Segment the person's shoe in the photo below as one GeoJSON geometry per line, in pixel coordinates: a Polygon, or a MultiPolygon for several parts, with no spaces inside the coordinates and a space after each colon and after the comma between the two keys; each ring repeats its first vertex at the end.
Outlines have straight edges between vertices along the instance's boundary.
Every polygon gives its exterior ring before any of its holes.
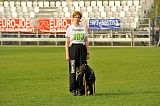
{"type": "Polygon", "coordinates": [[[76,96],[76,91],[72,91],[72,96],[76,96]]]}
{"type": "Polygon", "coordinates": [[[82,96],[83,95],[79,90],[77,96],[82,96]]]}

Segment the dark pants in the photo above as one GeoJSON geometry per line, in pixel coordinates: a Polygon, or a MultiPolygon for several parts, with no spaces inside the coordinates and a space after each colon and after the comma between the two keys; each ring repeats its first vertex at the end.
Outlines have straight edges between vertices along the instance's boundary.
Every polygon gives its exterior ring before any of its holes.
{"type": "Polygon", "coordinates": [[[82,64],[86,64],[86,59],[87,53],[86,46],[81,44],[73,44],[71,45],[73,46],[69,47],[69,54],[70,58],[69,65],[69,78],[70,88],[70,92],[74,91],[72,90],[77,90],[81,92],[83,88],[83,75],[85,74],[81,73],[80,67],[82,64]],[[77,74],[77,79],[76,76],[76,72],[77,74]]]}

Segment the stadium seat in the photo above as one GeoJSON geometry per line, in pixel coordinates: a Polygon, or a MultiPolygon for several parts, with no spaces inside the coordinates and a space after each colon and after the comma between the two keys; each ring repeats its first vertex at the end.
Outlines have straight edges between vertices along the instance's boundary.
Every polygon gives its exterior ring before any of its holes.
{"type": "Polygon", "coordinates": [[[50,7],[55,7],[55,1],[50,1],[50,7]]]}
{"type": "Polygon", "coordinates": [[[27,8],[28,12],[34,12],[34,11],[33,7],[29,7],[27,8]]]}
{"type": "Polygon", "coordinates": [[[112,12],[106,12],[106,16],[108,17],[112,17],[112,12]]]}
{"type": "Polygon", "coordinates": [[[97,6],[100,6],[98,7],[102,6],[102,1],[97,1],[97,6]]]}
{"type": "Polygon", "coordinates": [[[21,5],[20,6],[20,1],[16,1],[16,5],[15,3],[16,7],[20,7],[21,5]]]}
{"type": "Polygon", "coordinates": [[[0,7],[3,7],[3,2],[0,1],[0,7]]]}
{"type": "Polygon", "coordinates": [[[17,18],[17,12],[12,12],[12,16],[13,18],[17,18]]]}
{"type": "Polygon", "coordinates": [[[0,12],[4,12],[4,7],[0,7],[0,12]]]}
{"type": "Polygon", "coordinates": [[[81,12],[87,11],[87,8],[85,7],[80,7],[81,12]]]}
{"type": "Polygon", "coordinates": [[[110,6],[106,6],[105,9],[106,12],[110,12],[111,10],[110,6]]]}
{"type": "Polygon", "coordinates": [[[118,9],[115,11],[119,12],[123,11],[123,10],[122,6],[117,6],[116,8],[118,9]]]}
{"type": "Polygon", "coordinates": [[[28,18],[29,16],[28,12],[24,12],[23,15],[24,18],[28,18]]]}
{"type": "Polygon", "coordinates": [[[150,5],[154,5],[155,0],[154,2],[154,0],[150,0],[150,5]]]}
{"type": "Polygon", "coordinates": [[[16,7],[16,11],[18,12],[22,12],[22,8],[20,7],[16,7]]]}
{"type": "Polygon", "coordinates": [[[27,12],[27,7],[22,7],[22,12],[27,12]]]}
{"type": "Polygon", "coordinates": [[[146,10],[150,9],[150,6],[145,2],[140,5],[142,6],[144,10],[146,10]]]}
{"type": "Polygon", "coordinates": [[[49,7],[49,1],[44,1],[44,7],[49,7]]]}
{"type": "Polygon", "coordinates": [[[63,10],[63,8],[61,7],[57,7],[57,11],[55,12],[62,12],[63,10]]]}
{"type": "Polygon", "coordinates": [[[59,15],[60,18],[64,18],[65,16],[64,17],[64,12],[60,12],[59,15]]]}
{"type": "Polygon", "coordinates": [[[106,17],[106,12],[101,12],[101,17],[104,18],[106,17]]]}
{"type": "Polygon", "coordinates": [[[94,12],[89,12],[88,14],[90,18],[94,18],[94,12]]]}
{"type": "Polygon", "coordinates": [[[99,12],[104,12],[104,7],[102,6],[99,7],[99,12]]]}
{"type": "Polygon", "coordinates": [[[21,1],[21,7],[26,7],[26,1],[21,1]]]}
{"type": "Polygon", "coordinates": [[[120,6],[120,1],[115,1],[115,6],[120,6]]]}
{"type": "Polygon", "coordinates": [[[86,7],[90,6],[90,1],[85,1],[85,7],[86,7]]]}
{"type": "Polygon", "coordinates": [[[96,6],[95,5],[92,9],[93,12],[98,12],[99,10],[100,9],[96,6]]]}
{"type": "Polygon", "coordinates": [[[62,1],[62,7],[66,7],[67,5],[66,1],[62,1]]]}
{"type": "Polygon", "coordinates": [[[130,6],[129,9],[129,11],[133,12],[136,11],[135,6],[130,6]]]}
{"type": "Polygon", "coordinates": [[[15,2],[14,1],[10,1],[9,4],[10,7],[14,7],[15,2]]]}
{"type": "Polygon", "coordinates": [[[38,3],[37,2],[33,2],[33,7],[38,7],[38,3]]]}
{"type": "Polygon", "coordinates": [[[129,18],[125,17],[124,17],[120,20],[124,23],[127,23],[129,21],[127,19],[129,18]]]}
{"type": "Polygon", "coordinates": [[[60,1],[56,1],[56,7],[61,7],[61,2],[60,1]]]}
{"type": "Polygon", "coordinates": [[[137,25],[135,24],[137,23],[133,22],[131,24],[131,28],[134,29],[135,29],[137,25]]]}
{"type": "Polygon", "coordinates": [[[111,6],[111,10],[112,12],[116,12],[116,6],[111,6]]]}
{"type": "Polygon", "coordinates": [[[84,12],[82,13],[84,18],[88,18],[88,12],[84,12]]]}
{"type": "Polygon", "coordinates": [[[11,12],[16,12],[16,7],[11,7],[11,12]]]}
{"type": "Polygon", "coordinates": [[[18,18],[23,18],[23,12],[18,12],[17,14],[18,18]]]}
{"type": "Polygon", "coordinates": [[[91,6],[97,6],[96,3],[96,1],[91,1],[91,6]]]}
{"type": "Polygon", "coordinates": [[[135,20],[133,21],[137,23],[139,20],[138,16],[137,16],[133,19],[135,20]]]}
{"type": "Polygon", "coordinates": [[[128,23],[124,23],[124,27],[126,28],[130,28],[130,23],[126,22],[128,23]]]}
{"type": "Polygon", "coordinates": [[[68,12],[68,7],[63,7],[63,12],[68,12]]]}
{"type": "Polygon", "coordinates": [[[0,18],[5,18],[5,13],[4,12],[0,12],[1,16],[0,14],[0,18]]]}
{"type": "Polygon", "coordinates": [[[130,16],[132,17],[128,17],[128,22],[132,23],[133,21],[134,23],[134,17],[130,16]]]}
{"type": "Polygon", "coordinates": [[[124,6],[123,9],[123,11],[129,11],[129,6],[124,6]]]}
{"type": "Polygon", "coordinates": [[[58,18],[59,15],[58,12],[53,12],[53,16],[54,18],[58,18]]]}
{"type": "Polygon", "coordinates": [[[100,19],[101,19],[101,13],[100,12],[96,12],[94,16],[95,18],[100,19]]]}
{"type": "Polygon", "coordinates": [[[141,5],[147,1],[145,0],[140,0],[140,5],[141,5]]]}
{"type": "Polygon", "coordinates": [[[7,18],[11,18],[12,16],[11,12],[6,12],[5,15],[7,18]]]}
{"type": "Polygon", "coordinates": [[[139,4],[139,0],[134,0],[133,2],[134,6],[138,6],[139,4]]]}
{"type": "Polygon", "coordinates": [[[121,6],[126,6],[126,1],[121,1],[121,6]]]}
{"type": "Polygon", "coordinates": [[[134,17],[138,16],[138,13],[135,11],[133,11],[132,13],[131,11],[132,17],[134,17]]]}
{"type": "Polygon", "coordinates": [[[35,13],[33,12],[32,12],[28,15],[30,15],[30,18],[34,18],[35,17],[35,13]]]}
{"type": "Polygon", "coordinates": [[[39,7],[34,7],[34,12],[38,13],[39,11],[39,7]]]}
{"type": "Polygon", "coordinates": [[[132,6],[133,4],[133,2],[131,1],[127,1],[127,6],[132,6]]]}
{"type": "Polygon", "coordinates": [[[120,22],[120,28],[123,29],[124,29],[124,26],[123,22],[120,22]]]}
{"type": "Polygon", "coordinates": [[[112,12],[112,16],[115,17],[119,17],[119,12],[112,12]]]}
{"type": "Polygon", "coordinates": [[[138,12],[138,16],[142,15],[143,17],[144,13],[142,9],[141,8],[138,12]]]}
{"type": "Polygon", "coordinates": [[[10,7],[5,7],[4,10],[6,12],[10,12],[11,11],[10,7]]]}
{"type": "Polygon", "coordinates": [[[73,8],[75,7],[69,7],[68,10],[70,13],[73,13],[75,9],[73,8]]]}
{"type": "Polygon", "coordinates": [[[125,17],[125,12],[123,11],[121,11],[119,15],[121,16],[119,17],[125,17]]]}
{"type": "Polygon", "coordinates": [[[73,5],[75,8],[79,6],[78,3],[79,5],[78,1],[74,1],[73,4],[73,5]]]}
{"type": "Polygon", "coordinates": [[[67,1],[66,3],[68,7],[72,7],[73,6],[71,1],[67,1]]]}
{"type": "Polygon", "coordinates": [[[92,7],[90,6],[88,7],[87,8],[87,12],[92,12],[92,7]]]}
{"type": "Polygon", "coordinates": [[[109,6],[114,6],[114,1],[109,1],[109,6]]]}
{"type": "Polygon", "coordinates": [[[31,1],[27,1],[27,7],[32,7],[32,2],[31,1]]]}
{"type": "Polygon", "coordinates": [[[80,7],[75,7],[75,11],[80,11],[80,7]]]}
{"type": "Polygon", "coordinates": [[[79,1],[79,5],[80,7],[84,7],[84,1],[79,1]]]}
{"type": "Polygon", "coordinates": [[[65,17],[67,18],[71,18],[71,16],[70,12],[65,12],[65,17]]]}
{"type": "Polygon", "coordinates": [[[103,6],[108,6],[108,1],[103,1],[103,6]]]}
{"type": "Polygon", "coordinates": [[[4,1],[4,7],[9,7],[9,1],[4,1]]]}
{"type": "Polygon", "coordinates": [[[127,11],[125,13],[126,18],[127,17],[131,17],[131,12],[127,11]]]}
{"type": "Polygon", "coordinates": [[[39,1],[38,3],[38,7],[43,7],[43,1],[39,1]]]}

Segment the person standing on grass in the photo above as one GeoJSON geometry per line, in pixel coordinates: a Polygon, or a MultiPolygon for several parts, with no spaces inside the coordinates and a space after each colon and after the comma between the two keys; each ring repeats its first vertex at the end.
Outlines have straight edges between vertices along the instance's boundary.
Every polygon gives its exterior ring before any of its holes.
{"type": "Polygon", "coordinates": [[[75,11],[72,16],[73,20],[73,25],[70,25],[67,29],[65,37],[66,37],[65,47],[66,51],[66,59],[69,63],[69,75],[70,91],[72,95],[73,96],[77,96],[75,95],[82,96],[83,84],[83,75],[85,75],[81,72],[80,67],[81,66],[88,63],[85,61],[89,59],[89,46],[88,37],[88,33],[86,29],[87,28],[82,25],[80,25],[80,21],[82,17],[82,13],[78,12],[80,11],[75,11]],[[76,71],[78,75],[76,79],[76,71]]]}

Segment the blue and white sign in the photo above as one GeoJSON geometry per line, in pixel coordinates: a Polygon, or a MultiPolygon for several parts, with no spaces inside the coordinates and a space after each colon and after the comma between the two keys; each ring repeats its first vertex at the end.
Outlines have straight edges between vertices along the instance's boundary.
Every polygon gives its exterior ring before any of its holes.
{"type": "Polygon", "coordinates": [[[120,29],[120,19],[89,19],[89,30],[109,30],[116,29],[120,29]]]}
{"type": "Polygon", "coordinates": [[[160,19],[160,16],[158,16],[156,17],[160,19]]]}

